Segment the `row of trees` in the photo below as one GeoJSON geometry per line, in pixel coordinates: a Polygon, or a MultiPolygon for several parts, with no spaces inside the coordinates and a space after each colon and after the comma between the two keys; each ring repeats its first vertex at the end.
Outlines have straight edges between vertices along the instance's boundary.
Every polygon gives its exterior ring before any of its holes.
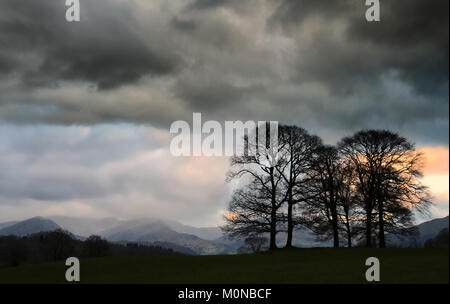
{"type": "MultiPolygon", "coordinates": [[[[363,243],[368,247],[377,246],[386,247],[386,234],[413,234],[413,211],[426,212],[431,202],[428,190],[421,182],[423,162],[423,155],[415,150],[415,146],[396,133],[384,130],[364,130],[341,140],[334,146],[323,144],[321,139],[296,126],[278,126],[278,145],[275,152],[267,149],[269,143],[256,141],[253,150],[258,152],[253,155],[236,156],[232,158],[229,172],[227,177],[229,181],[238,180],[240,186],[234,191],[222,229],[232,237],[249,237],[269,235],[269,249],[277,248],[276,235],[281,232],[287,233],[286,247],[292,247],[294,230],[305,227],[315,233],[320,240],[333,240],[334,247],[345,245],[350,247],[355,243],[363,243]]],[[[251,141],[246,141],[248,147],[251,141]]]]}
{"type": "Polygon", "coordinates": [[[98,236],[93,235],[83,241],[77,239],[71,234],[65,231],[59,230],[54,231],[42,232],[22,237],[10,235],[8,236],[0,236],[0,267],[15,266],[26,263],[37,263],[63,260],[69,257],[74,256],[81,258],[86,257],[125,256],[131,256],[140,255],[144,256],[153,255],[180,255],[171,249],[168,249],[157,246],[146,245],[134,243],[127,243],[123,244],[111,243],[98,236]]]}

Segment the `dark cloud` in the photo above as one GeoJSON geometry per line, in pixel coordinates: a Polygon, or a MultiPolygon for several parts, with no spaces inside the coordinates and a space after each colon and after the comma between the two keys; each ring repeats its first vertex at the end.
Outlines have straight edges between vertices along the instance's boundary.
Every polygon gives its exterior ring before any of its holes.
{"type": "Polygon", "coordinates": [[[192,10],[201,9],[208,9],[220,7],[231,3],[234,1],[232,0],[197,0],[188,5],[189,10],[190,9],[194,9],[192,10]]]}
{"type": "Polygon", "coordinates": [[[240,87],[237,85],[229,82],[228,80],[208,74],[206,77],[180,77],[175,87],[175,92],[179,98],[187,102],[193,111],[206,112],[212,114],[218,110],[232,106],[239,106],[260,90],[264,90],[264,88],[258,87],[240,87]]]}
{"type": "Polygon", "coordinates": [[[186,8],[187,10],[198,11],[211,10],[215,9],[222,8],[242,9],[247,6],[247,3],[258,4],[253,2],[255,1],[253,0],[244,1],[238,0],[194,0],[194,1],[187,5],[186,8]]]}
{"type": "Polygon", "coordinates": [[[0,5],[0,218],[10,219],[47,213],[129,217],[144,216],[163,216],[200,223],[216,223],[229,197],[229,188],[223,183],[228,164],[226,159],[173,158],[168,151],[170,136],[167,130],[173,121],[181,119],[191,122],[193,112],[202,112],[202,120],[273,120],[301,126],[331,143],[362,128],[386,128],[397,132],[420,145],[448,145],[449,134],[448,37],[448,0],[381,0],[381,22],[365,22],[365,1],[269,0],[151,0],[81,0],[81,23],[66,23],[64,0],[1,0],[0,5]]]}
{"type": "Polygon", "coordinates": [[[145,75],[166,75],[175,71],[180,61],[171,50],[157,50],[157,38],[148,45],[125,21],[132,18],[130,7],[121,1],[82,1],[81,10],[82,22],[66,23],[64,1],[55,2],[50,0],[32,1],[20,1],[8,0],[2,1],[0,15],[0,41],[2,48],[0,55],[0,75],[7,76],[12,73],[18,73],[22,78],[25,85],[35,87],[56,85],[60,81],[79,81],[92,83],[100,89],[110,89],[135,82],[145,75]],[[17,62],[13,68],[8,62],[17,62]]]}
{"type": "Polygon", "coordinates": [[[350,38],[370,42],[375,45],[392,49],[392,54],[385,65],[401,71],[401,77],[414,85],[418,92],[433,96],[441,96],[448,92],[448,61],[449,47],[448,43],[449,31],[449,1],[442,0],[432,1],[382,1],[381,12],[384,21],[377,24],[371,24],[358,19],[354,20],[349,29],[350,38]]]}
{"type": "Polygon", "coordinates": [[[209,119],[257,119],[299,124],[320,134],[332,133],[335,138],[362,128],[390,128],[421,142],[448,143],[448,1],[381,1],[381,22],[365,22],[365,1],[287,1],[194,0],[190,1],[82,1],[81,23],[67,23],[64,19],[64,2],[28,1],[19,6],[16,1],[2,1],[0,13],[0,75],[1,79],[0,120],[12,123],[91,124],[115,122],[147,123],[166,128],[173,120],[190,119],[193,111],[205,113],[209,119]]]}
{"type": "Polygon", "coordinates": [[[381,1],[381,22],[367,22],[365,18],[365,1],[354,1],[350,0],[326,2],[309,0],[296,1],[284,0],[270,19],[271,26],[280,26],[292,36],[314,17],[320,17],[326,23],[341,21],[345,27],[342,34],[343,43],[339,45],[333,37],[336,33],[326,27],[321,31],[315,32],[307,63],[300,66],[300,80],[308,79],[323,81],[340,93],[351,93],[353,88],[364,82],[375,82],[389,70],[396,70],[400,77],[414,86],[418,93],[433,96],[448,95],[448,71],[449,1],[444,0],[428,1],[415,0],[381,1]]]}
{"type": "Polygon", "coordinates": [[[330,90],[329,102],[317,101],[309,103],[314,116],[326,126],[351,131],[366,127],[375,128],[383,126],[405,133],[412,138],[417,137],[422,141],[442,141],[448,144],[448,130],[440,127],[448,125],[448,99],[449,89],[448,66],[448,20],[449,2],[444,0],[430,1],[381,1],[381,22],[366,22],[365,17],[365,1],[313,1],[309,0],[295,1],[283,0],[268,21],[269,27],[275,33],[279,30],[296,41],[299,51],[292,81],[299,84],[311,83],[320,83],[330,90]]]}
{"type": "Polygon", "coordinates": [[[190,33],[191,32],[195,31],[198,27],[199,23],[193,20],[189,20],[183,19],[177,16],[174,16],[172,19],[171,23],[174,28],[182,32],[190,33]]]}
{"type": "Polygon", "coordinates": [[[289,26],[296,26],[307,18],[313,16],[322,16],[327,18],[332,17],[342,17],[355,12],[351,9],[355,2],[350,0],[334,1],[330,1],[326,2],[322,1],[304,0],[284,0],[279,2],[278,8],[276,10],[269,20],[271,22],[282,23],[289,26]]]}

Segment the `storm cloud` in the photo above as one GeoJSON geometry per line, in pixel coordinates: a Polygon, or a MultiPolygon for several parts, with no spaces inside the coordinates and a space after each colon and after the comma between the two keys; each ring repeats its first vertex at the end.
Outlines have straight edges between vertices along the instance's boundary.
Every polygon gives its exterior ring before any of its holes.
{"type": "Polygon", "coordinates": [[[83,23],[68,23],[65,19],[65,1],[44,0],[40,1],[18,1],[7,0],[2,2],[0,22],[2,50],[0,54],[0,73],[5,77],[17,74],[23,84],[28,87],[56,86],[61,81],[84,81],[93,84],[99,89],[109,89],[137,81],[144,75],[160,76],[173,72],[181,61],[170,49],[158,49],[158,39],[149,42],[144,40],[129,21],[133,19],[133,8],[122,1],[82,1],[81,12],[83,23]]]}
{"type": "Polygon", "coordinates": [[[449,132],[448,21],[449,2],[445,0],[381,0],[381,22],[367,22],[364,16],[367,8],[363,0],[324,1],[304,0],[184,0],[164,1],[81,0],[81,21],[69,23],[65,19],[65,0],[2,0],[0,4],[0,204],[3,213],[20,214],[12,205],[30,206],[35,203],[43,208],[81,208],[82,212],[115,215],[125,200],[130,206],[127,216],[139,215],[145,201],[161,214],[169,214],[169,206],[177,206],[177,216],[192,222],[197,217],[215,219],[227,200],[228,188],[222,184],[227,160],[213,160],[206,166],[219,168],[210,176],[205,173],[201,160],[175,159],[168,156],[168,128],[176,120],[192,120],[192,112],[201,112],[204,120],[273,120],[302,126],[331,144],[361,128],[387,128],[397,132],[421,146],[448,147],[449,132]],[[209,189],[202,198],[202,189],[209,189]],[[141,169],[148,165],[154,170],[141,169]]]}
{"type": "Polygon", "coordinates": [[[19,6],[15,0],[2,1],[0,16],[0,76],[1,80],[0,119],[9,123],[92,124],[116,122],[143,123],[166,128],[173,120],[189,118],[193,111],[202,112],[212,119],[269,119],[298,124],[321,133],[333,128],[336,137],[363,128],[385,126],[418,138],[419,142],[448,142],[448,45],[448,1],[382,1],[381,10],[382,22],[366,22],[364,1],[335,1],[328,3],[316,1],[169,1],[100,1],[86,0],[81,2],[81,23],[66,23],[64,1],[24,1],[19,6]]]}
{"type": "Polygon", "coordinates": [[[374,127],[374,122],[385,118],[386,127],[415,134],[436,142],[447,142],[448,133],[444,129],[448,123],[448,1],[383,1],[381,7],[382,22],[369,23],[364,18],[365,10],[364,1],[336,1],[328,3],[309,1],[167,1],[82,1],[81,22],[69,23],[64,20],[65,8],[63,1],[26,1],[19,6],[16,1],[2,1],[0,16],[0,40],[3,46],[0,55],[0,75],[3,83],[0,104],[3,120],[14,123],[34,123],[91,124],[115,121],[146,123],[162,127],[179,118],[186,118],[194,111],[204,112],[212,118],[223,117],[246,119],[272,119],[305,125],[316,130],[331,128],[345,133],[357,128],[374,127]],[[142,92],[138,105],[125,91],[132,89],[142,92]],[[81,97],[75,102],[73,94],[81,97]]]}

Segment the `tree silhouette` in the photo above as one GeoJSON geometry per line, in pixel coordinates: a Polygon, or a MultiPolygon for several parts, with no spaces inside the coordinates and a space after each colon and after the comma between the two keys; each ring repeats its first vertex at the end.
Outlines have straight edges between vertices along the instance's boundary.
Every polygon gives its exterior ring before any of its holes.
{"type": "Polygon", "coordinates": [[[386,130],[365,130],[357,132],[354,136],[343,138],[339,144],[340,152],[345,160],[354,166],[356,174],[355,185],[362,199],[362,207],[365,212],[365,236],[367,248],[372,246],[372,234],[377,230],[379,246],[386,247],[385,233],[409,233],[408,227],[412,226],[412,209],[425,213],[430,203],[430,198],[427,188],[420,183],[422,163],[422,155],[416,152],[413,144],[397,134],[386,130]]]}
{"type": "Polygon", "coordinates": [[[306,178],[312,167],[313,155],[317,151],[317,147],[321,145],[321,139],[316,136],[309,135],[307,131],[302,128],[295,126],[280,126],[279,133],[279,157],[284,165],[275,167],[283,180],[284,189],[287,212],[287,236],[286,247],[292,247],[293,233],[296,224],[302,221],[299,218],[295,219],[294,212],[294,208],[297,204],[306,200],[311,194],[306,186],[308,179],[306,178]]]}
{"type": "Polygon", "coordinates": [[[341,183],[339,179],[339,157],[337,149],[331,146],[321,146],[316,149],[312,162],[311,169],[308,173],[309,177],[309,187],[307,188],[312,198],[307,199],[302,214],[304,224],[310,229],[318,235],[328,237],[328,232],[331,231],[331,235],[333,239],[333,247],[339,247],[339,220],[338,213],[339,193],[338,189],[341,183]]]}
{"type": "Polygon", "coordinates": [[[86,247],[87,251],[87,255],[91,257],[100,257],[108,255],[110,251],[110,246],[108,242],[100,237],[100,236],[95,235],[91,235],[84,243],[86,247]]]}
{"type": "Polygon", "coordinates": [[[281,220],[280,213],[280,209],[285,201],[285,197],[282,193],[282,177],[279,172],[283,171],[286,165],[278,156],[279,146],[270,144],[273,139],[267,128],[258,128],[252,131],[256,133],[256,141],[249,140],[249,136],[245,137],[247,154],[243,156],[233,156],[231,160],[231,168],[228,174],[227,180],[239,179],[243,184],[243,189],[237,189],[234,194],[230,203],[227,216],[225,217],[226,225],[222,227],[223,231],[233,236],[246,236],[268,232],[270,236],[269,239],[269,249],[277,249],[276,238],[281,220]],[[266,132],[265,140],[260,142],[258,132],[266,132]],[[248,151],[254,151],[254,153],[248,153],[248,151]]]}
{"type": "MultiPolygon", "coordinates": [[[[230,202],[223,231],[235,237],[245,237],[269,234],[269,249],[276,249],[276,235],[280,232],[287,232],[286,248],[292,246],[293,235],[296,225],[308,228],[321,240],[333,239],[333,247],[339,247],[341,243],[351,247],[354,238],[364,238],[367,247],[375,246],[374,237],[380,247],[386,247],[386,233],[408,235],[416,233],[412,225],[413,211],[426,212],[431,203],[428,188],[420,183],[423,155],[415,151],[414,145],[398,134],[383,130],[364,130],[341,140],[336,147],[322,144],[320,138],[308,134],[304,129],[294,126],[279,126],[279,142],[275,152],[232,157],[228,180],[238,179],[241,185],[235,190],[230,202]]],[[[266,152],[266,143],[257,143],[258,151],[266,152]]],[[[253,143],[246,141],[248,148],[253,143]]]]}

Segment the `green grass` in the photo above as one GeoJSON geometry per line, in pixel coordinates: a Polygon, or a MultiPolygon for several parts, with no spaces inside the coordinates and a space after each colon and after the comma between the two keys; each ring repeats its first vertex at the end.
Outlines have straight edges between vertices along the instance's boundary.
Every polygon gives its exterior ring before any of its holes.
{"type": "MultiPolygon", "coordinates": [[[[372,256],[378,257],[381,265],[381,283],[449,283],[449,249],[373,249],[355,248],[349,249],[316,248],[308,249],[281,250],[274,252],[252,255],[188,256],[132,257],[114,257],[81,259],[81,283],[246,283],[365,283],[366,258],[372,256]]],[[[66,266],[62,262],[44,264],[26,265],[18,267],[0,269],[0,283],[64,283],[66,266]]]]}

